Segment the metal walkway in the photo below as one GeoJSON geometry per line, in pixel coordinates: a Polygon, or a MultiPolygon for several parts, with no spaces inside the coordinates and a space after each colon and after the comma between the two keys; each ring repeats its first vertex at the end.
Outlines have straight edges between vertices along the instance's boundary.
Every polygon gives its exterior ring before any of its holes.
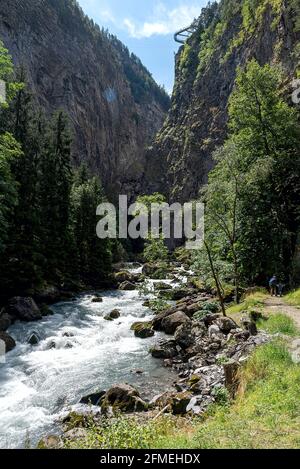
{"type": "Polygon", "coordinates": [[[195,19],[193,23],[190,26],[183,29],[179,31],[174,34],[174,39],[177,43],[184,44],[197,29],[198,29],[199,25],[199,19],[195,19]]]}

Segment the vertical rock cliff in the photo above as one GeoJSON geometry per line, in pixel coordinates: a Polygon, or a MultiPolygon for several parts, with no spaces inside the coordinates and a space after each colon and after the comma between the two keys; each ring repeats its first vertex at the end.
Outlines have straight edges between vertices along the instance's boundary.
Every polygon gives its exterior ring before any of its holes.
{"type": "Polygon", "coordinates": [[[0,0],[0,38],[9,50],[16,65],[25,66],[33,92],[48,113],[61,107],[69,114],[74,133],[74,143],[73,154],[75,165],[85,161],[93,172],[100,176],[108,193],[115,194],[119,192],[133,194],[141,191],[141,176],[144,170],[145,160],[144,146],[149,143],[161,126],[169,106],[169,97],[156,83],[137,57],[131,55],[124,45],[114,37],[102,30],[84,15],[75,0],[0,0]]]}
{"type": "Polygon", "coordinates": [[[287,89],[293,77],[300,74],[300,7],[299,0],[223,0],[219,3],[214,2],[202,11],[196,31],[180,49],[176,58],[176,79],[170,111],[162,128],[148,152],[147,165],[143,183],[152,191],[165,191],[171,200],[188,200],[197,196],[201,187],[206,183],[208,174],[213,165],[213,153],[217,146],[222,144],[227,134],[228,116],[227,112],[228,100],[233,89],[238,67],[245,65],[248,60],[255,58],[260,64],[271,63],[281,66],[286,76],[287,89]]]}

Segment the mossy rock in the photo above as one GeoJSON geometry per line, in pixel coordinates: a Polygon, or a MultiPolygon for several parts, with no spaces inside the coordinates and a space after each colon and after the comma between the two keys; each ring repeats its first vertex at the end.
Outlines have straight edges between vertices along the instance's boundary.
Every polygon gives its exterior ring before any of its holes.
{"type": "Polygon", "coordinates": [[[131,281],[133,276],[127,271],[121,271],[115,274],[115,279],[118,283],[122,283],[127,281],[129,282],[131,281]]]}
{"type": "Polygon", "coordinates": [[[81,414],[74,411],[68,414],[62,421],[63,425],[65,425],[67,431],[72,429],[75,428],[85,428],[89,426],[90,420],[90,415],[86,414],[81,414]]]}
{"type": "Polygon", "coordinates": [[[142,400],[138,391],[133,387],[126,383],[113,386],[112,388],[108,390],[101,404],[101,409],[104,414],[108,412],[109,409],[111,409],[115,412],[140,412],[147,411],[149,406],[146,402],[142,400]]]}
{"type": "Polygon", "coordinates": [[[57,449],[61,449],[63,446],[63,442],[61,438],[59,436],[55,435],[50,435],[45,437],[40,440],[37,446],[37,449],[41,449],[41,450],[45,449],[50,450],[57,449]]]}
{"type": "Polygon", "coordinates": [[[136,322],[131,326],[131,330],[133,330],[135,334],[136,337],[143,338],[148,338],[154,336],[154,331],[152,328],[152,323],[150,322],[136,322]]]}
{"type": "Polygon", "coordinates": [[[121,313],[118,309],[114,309],[114,310],[109,313],[109,314],[104,317],[105,320],[112,321],[116,319],[120,318],[121,314],[121,313]]]}

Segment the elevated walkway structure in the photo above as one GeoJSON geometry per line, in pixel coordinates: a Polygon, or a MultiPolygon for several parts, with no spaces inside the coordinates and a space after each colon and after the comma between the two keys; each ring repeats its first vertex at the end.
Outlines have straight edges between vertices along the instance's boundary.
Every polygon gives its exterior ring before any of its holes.
{"type": "Polygon", "coordinates": [[[184,44],[190,37],[198,28],[199,24],[199,20],[197,19],[195,19],[193,23],[190,26],[183,29],[179,31],[174,34],[174,39],[177,43],[184,44]]]}

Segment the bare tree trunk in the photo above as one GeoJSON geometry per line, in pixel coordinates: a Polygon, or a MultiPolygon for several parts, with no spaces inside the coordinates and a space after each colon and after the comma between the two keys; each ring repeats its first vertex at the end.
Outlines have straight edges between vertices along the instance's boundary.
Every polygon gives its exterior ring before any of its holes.
{"type": "Polygon", "coordinates": [[[206,241],[204,241],[204,244],[208,255],[209,261],[211,267],[212,275],[213,275],[217,290],[218,296],[222,311],[223,316],[227,317],[224,303],[224,299],[221,291],[220,282],[218,278],[218,276],[214,267],[214,265],[210,249],[206,241]]]}

